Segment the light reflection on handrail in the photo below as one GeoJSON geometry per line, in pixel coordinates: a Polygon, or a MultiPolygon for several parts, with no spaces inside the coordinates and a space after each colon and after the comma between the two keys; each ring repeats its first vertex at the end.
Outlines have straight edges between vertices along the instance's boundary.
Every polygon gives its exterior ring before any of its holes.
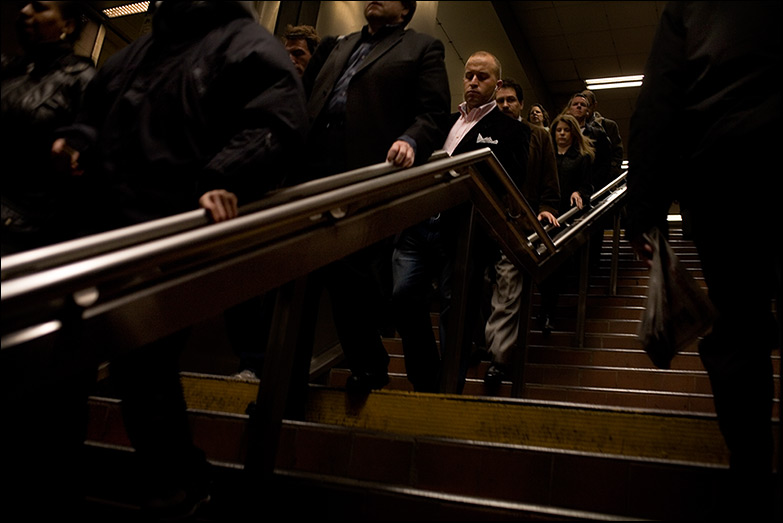
{"type": "MultiPolygon", "coordinates": [[[[554,240],[555,245],[558,246],[562,245],[566,242],[589,223],[589,220],[585,220],[567,228],[563,233],[556,236],[554,240]]],[[[623,195],[626,189],[622,189],[617,191],[602,201],[593,209],[592,209],[590,214],[601,214],[606,209],[613,205],[616,199],[623,195]]]]}
{"type": "MultiPolygon", "coordinates": [[[[153,266],[169,262],[184,253],[191,255],[201,250],[209,249],[217,242],[221,242],[224,250],[230,238],[242,236],[242,247],[247,247],[247,234],[252,231],[270,227],[272,224],[291,223],[296,220],[310,220],[314,216],[340,206],[348,198],[361,198],[372,186],[374,179],[369,179],[359,183],[341,184],[340,188],[291,201],[208,227],[197,228],[117,250],[105,252],[96,256],[49,268],[27,276],[20,276],[3,282],[2,300],[4,304],[24,296],[30,299],[37,293],[54,293],[53,287],[64,288],[68,292],[72,292],[86,285],[92,285],[107,275],[129,271],[136,271],[145,266],[153,266]]],[[[412,179],[428,174],[444,173],[470,165],[479,160],[493,158],[489,148],[453,156],[391,174],[375,184],[382,188],[397,180],[412,179]]]]}
{"type": "MultiPolygon", "coordinates": [[[[3,257],[0,272],[0,279],[5,280],[21,274],[45,269],[148,241],[207,225],[211,222],[203,208],[192,211],[64,242],[3,257]]],[[[395,172],[401,169],[385,162],[378,164],[315,180],[292,187],[276,190],[260,200],[243,206],[239,209],[240,216],[287,202],[395,172]]],[[[445,151],[435,151],[428,161],[432,162],[447,157],[445,151]]]]}
{"type": "MultiPolygon", "coordinates": [[[[625,181],[627,172],[623,172],[623,173],[591,196],[591,203],[599,200],[608,192],[613,190],[625,181]]],[[[558,217],[558,221],[565,224],[566,227],[573,227],[573,225],[566,222],[576,214],[583,211],[586,215],[595,211],[592,209],[579,209],[574,206],[560,216],[558,217]]],[[[528,236],[528,241],[532,243],[538,240],[540,238],[536,232],[528,236]]],[[[544,230],[548,232],[555,227],[551,224],[544,225],[544,230]]]]}

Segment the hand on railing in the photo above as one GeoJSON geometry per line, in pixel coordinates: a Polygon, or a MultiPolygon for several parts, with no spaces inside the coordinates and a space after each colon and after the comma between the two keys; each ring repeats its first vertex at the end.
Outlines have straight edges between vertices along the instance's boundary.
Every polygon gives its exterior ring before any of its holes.
{"type": "Polygon", "coordinates": [[[574,191],[571,196],[570,198],[570,202],[571,206],[576,206],[580,211],[583,207],[583,201],[581,195],[578,191],[574,191]]]}
{"type": "Polygon", "coordinates": [[[208,211],[214,222],[219,222],[228,220],[238,216],[238,201],[236,195],[226,190],[219,189],[207,192],[199,198],[199,205],[208,211]]]}
{"type": "Polygon", "coordinates": [[[544,223],[546,220],[551,226],[560,228],[560,224],[556,217],[552,213],[548,211],[544,211],[539,213],[537,217],[538,221],[544,223]]]}
{"type": "Polygon", "coordinates": [[[397,140],[392,145],[387,154],[386,161],[391,163],[397,167],[407,168],[413,165],[415,158],[415,152],[411,144],[403,140],[397,140]]]}

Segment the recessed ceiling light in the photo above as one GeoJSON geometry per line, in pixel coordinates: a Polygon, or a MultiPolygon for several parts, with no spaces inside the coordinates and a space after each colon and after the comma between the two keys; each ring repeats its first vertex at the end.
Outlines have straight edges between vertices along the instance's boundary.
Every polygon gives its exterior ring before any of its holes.
{"type": "Polygon", "coordinates": [[[148,9],[149,5],[149,1],[142,1],[105,9],[101,12],[109,18],[114,18],[136,14],[145,13],[148,9]]]}
{"type": "Polygon", "coordinates": [[[588,89],[594,90],[603,89],[623,88],[628,87],[638,87],[642,85],[643,75],[629,75],[631,76],[613,77],[590,79],[585,80],[588,89]]]}

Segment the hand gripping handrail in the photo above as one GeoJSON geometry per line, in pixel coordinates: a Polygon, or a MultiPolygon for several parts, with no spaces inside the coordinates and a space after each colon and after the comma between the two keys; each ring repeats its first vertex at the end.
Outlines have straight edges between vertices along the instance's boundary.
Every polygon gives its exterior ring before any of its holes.
{"type": "Polygon", "coordinates": [[[339,215],[335,209],[357,209],[415,191],[461,179],[455,172],[481,164],[487,164],[494,170],[502,169],[488,148],[381,176],[373,177],[357,183],[339,184],[339,188],[276,205],[226,222],[196,228],[41,270],[34,273],[21,275],[2,282],[2,303],[4,314],[4,334],[19,326],[16,321],[6,321],[41,309],[46,304],[56,308],[65,300],[71,300],[81,306],[88,307],[102,299],[100,287],[118,288],[162,267],[197,266],[213,263],[314,227],[333,222],[339,215]]]}
{"type": "MultiPolygon", "coordinates": [[[[3,257],[0,269],[0,280],[4,281],[23,274],[42,270],[152,240],[208,225],[212,222],[202,208],[192,211],[72,240],[3,257]]],[[[363,168],[273,191],[260,200],[242,206],[239,211],[240,216],[288,202],[395,172],[401,169],[385,162],[363,168]]],[[[430,157],[429,162],[442,159],[447,156],[445,151],[437,151],[430,157]]]]}

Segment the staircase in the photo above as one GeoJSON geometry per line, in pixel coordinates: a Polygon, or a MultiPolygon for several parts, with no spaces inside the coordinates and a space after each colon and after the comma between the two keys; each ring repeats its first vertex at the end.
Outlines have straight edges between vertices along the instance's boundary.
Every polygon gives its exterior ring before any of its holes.
{"type": "MultiPolygon", "coordinates": [[[[511,399],[511,384],[505,382],[496,396],[488,396],[482,381],[487,361],[472,366],[462,395],[415,394],[405,376],[400,339],[384,340],[391,357],[391,384],[361,401],[350,400],[341,389],[349,372],[333,367],[324,384],[312,384],[304,420],[283,422],[274,484],[261,501],[264,512],[280,506],[290,516],[330,519],[401,520],[547,520],[712,519],[720,515],[728,456],[715,419],[709,382],[696,352],[696,344],[676,356],[669,370],[655,369],[634,336],[644,307],[647,273],[623,241],[620,254],[620,272],[616,296],[609,295],[609,250],[604,247],[599,269],[590,279],[585,347],[576,346],[576,293],[561,293],[555,331],[546,336],[533,324],[526,359],[524,397],[511,399]]],[[[223,489],[205,520],[223,521],[227,513],[247,506],[237,474],[246,454],[247,409],[255,399],[258,383],[237,381],[225,377],[185,373],[183,379],[197,441],[221,471],[223,489]]],[[[116,403],[103,398],[93,398],[89,447],[97,477],[118,476],[114,463],[128,457],[117,449],[128,448],[116,403]]],[[[675,228],[670,242],[696,278],[701,279],[695,249],[675,228]]],[[[104,481],[94,485],[95,499],[110,500],[112,506],[128,506],[132,488],[106,490],[104,481]]],[[[780,352],[775,353],[776,387],[780,382],[780,352]]],[[[779,421],[779,403],[775,404],[774,418],[779,421]]]]}
{"type": "MultiPolygon", "coordinates": [[[[606,231],[598,267],[590,276],[587,303],[586,331],[584,347],[579,347],[576,335],[577,301],[577,281],[571,281],[570,287],[560,295],[555,321],[555,330],[550,334],[544,334],[535,320],[540,302],[540,294],[534,293],[534,307],[526,357],[524,399],[554,401],[594,405],[714,414],[714,410],[709,379],[698,355],[698,342],[693,343],[673,358],[670,369],[662,370],[654,366],[636,338],[645,305],[649,270],[635,256],[629,244],[621,239],[619,258],[619,271],[616,293],[610,294],[611,231],[606,231]]],[[[695,279],[706,290],[696,249],[692,242],[684,238],[679,224],[675,223],[670,230],[670,243],[681,261],[695,279]]],[[[400,338],[388,338],[383,341],[391,357],[389,390],[413,390],[406,378],[400,338]]],[[[470,367],[463,394],[485,396],[489,394],[484,387],[483,378],[489,361],[470,367]]],[[[329,386],[342,387],[350,371],[342,368],[333,368],[328,382],[329,386]]],[[[501,397],[511,397],[511,384],[506,381],[494,395],[501,397]]],[[[780,372],[780,353],[775,352],[773,361],[776,377],[780,372]]],[[[776,401],[773,417],[779,419],[779,405],[776,401]]],[[[433,328],[437,329],[437,315],[433,314],[433,328]]],[[[776,378],[776,388],[781,384],[776,378]]]]}

